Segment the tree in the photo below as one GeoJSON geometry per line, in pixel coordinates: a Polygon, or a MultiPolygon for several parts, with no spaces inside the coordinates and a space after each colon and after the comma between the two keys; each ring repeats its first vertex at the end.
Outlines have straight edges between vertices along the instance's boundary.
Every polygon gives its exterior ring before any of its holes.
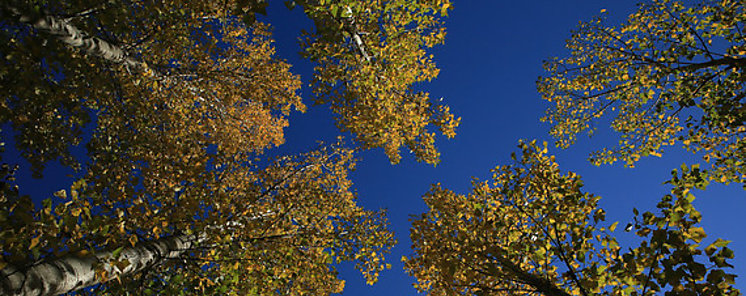
{"type": "MultiPolygon", "coordinates": [[[[235,75],[249,68],[202,69],[201,65],[220,67],[222,63],[241,57],[223,55],[223,25],[237,25],[236,16],[242,16],[252,26],[256,25],[254,14],[264,12],[265,1],[253,0],[221,3],[190,2],[180,3],[165,2],[144,4],[116,3],[89,4],[68,2],[28,4],[12,2],[3,6],[3,15],[34,27],[10,25],[4,32],[8,45],[2,49],[6,55],[8,72],[0,76],[7,78],[5,95],[14,99],[30,97],[29,91],[17,87],[30,82],[41,85],[64,85],[71,90],[77,90],[76,99],[91,97],[95,101],[98,94],[90,92],[91,84],[105,96],[115,91],[100,88],[109,84],[119,85],[109,72],[122,73],[106,65],[95,65],[100,61],[71,59],[69,50],[58,47],[70,46],[125,68],[128,72],[142,72],[153,80],[172,85],[179,85],[195,95],[210,97],[212,91],[205,83],[221,84],[228,90],[242,89],[250,75],[235,75]],[[29,75],[19,75],[29,67],[37,67],[46,75],[39,81],[29,75]],[[59,44],[52,44],[48,51],[49,40],[36,36],[37,31],[52,36],[59,44]],[[229,81],[213,81],[217,77],[223,77],[229,81]],[[85,77],[90,73],[98,74],[93,77],[85,77]]],[[[306,35],[306,56],[318,63],[316,85],[318,102],[332,102],[332,109],[339,114],[338,122],[342,129],[352,131],[364,148],[384,147],[392,162],[398,162],[400,146],[405,144],[423,161],[435,164],[439,160],[430,126],[438,127],[445,136],[452,137],[459,120],[454,118],[447,106],[433,106],[426,93],[413,91],[414,83],[434,78],[438,74],[431,57],[427,57],[425,49],[442,42],[446,33],[437,14],[445,15],[451,4],[447,1],[429,2],[372,2],[364,5],[355,1],[288,1],[289,5],[300,5],[317,24],[316,33],[306,35]]],[[[57,134],[65,136],[66,143],[79,140],[77,124],[86,122],[86,116],[71,112],[74,116],[72,122],[69,129],[39,136],[30,135],[19,138],[19,146],[30,155],[40,154],[45,157],[35,163],[40,168],[44,161],[61,157],[68,163],[74,163],[64,148],[52,149],[34,146],[32,137],[58,139],[57,134]]],[[[23,117],[38,124],[42,120],[33,118],[29,114],[52,114],[63,117],[68,113],[55,102],[50,109],[9,115],[7,120],[23,117]]],[[[233,37],[245,38],[250,29],[245,27],[232,30],[233,37]]],[[[54,92],[39,88],[30,92],[48,97],[54,92]]],[[[125,78],[125,82],[142,80],[138,78],[125,78]]],[[[289,87],[291,100],[295,87],[289,87]]]]}
{"type": "MultiPolygon", "coordinates": [[[[88,9],[99,13],[78,13],[67,15],[64,11],[55,13],[67,19],[28,9],[28,4],[12,8],[11,14],[45,32],[51,33],[52,39],[36,35],[28,26],[10,27],[3,32],[8,36],[7,61],[3,97],[7,99],[4,122],[11,122],[20,133],[16,140],[18,147],[35,166],[39,176],[45,162],[61,157],[67,165],[77,166],[68,150],[81,141],[83,127],[94,113],[98,127],[93,133],[105,130],[103,137],[117,145],[118,139],[109,139],[128,131],[141,133],[143,129],[165,130],[161,124],[175,125],[182,121],[202,123],[201,128],[195,124],[187,127],[167,126],[166,131],[180,130],[181,136],[212,137],[212,144],[228,147],[247,145],[246,152],[256,152],[282,143],[282,127],[288,124],[284,118],[293,107],[302,111],[305,107],[297,94],[300,84],[298,78],[290,73],[288,64],[275,58],[266,26],[258,24],[252,28],[232,19],[214,20],[220,11],[200,6],[188,7],[165,3],[148,7],[132,7],[104,3],[88,9]],[[77,48],[65,48],[77,42],[90,48],[97,46],[122,51],[123,46],[130,48],[122,59],[98,59],[94,56],[80,57],[77,48]],[[72,25],[73,20],[104,36],[86,43],[81,41],[91,34],[72,25]],[[107,126],[111,117],[125,118],[119,127],[107,126]],[[146,61],[121,62],[138,56],[147,57],[146,61]],[[39,26],[40,19],[57,26],[39,26]],[[127,11],[138,11],[139,15],[129,16],[127,11]],[[37,68],[40,75],[28,68],[37,68]]],[[[141,134],[139,139],[126,139],[130,148],[153,139],[141,134]]],[[[95,139],[86,148],[94,153],[106,150],[95,139]]],[[[68,5],[55,5],[54,9],[64,8],[68,5]]],[[[146,150],[161,150],[147,146],[146,150]]],[[[100,53],[104,50],[88,50],[100,53]]],[[[188,145],[176,145],[183,149],[188,145]]]]}
{"type": "Polygon", "coordinates": [[[228,186],[186,186],[183,191],[202,191],[209,199],[193,200],[186,194],[177,193],[170,200],[162,199],[159,203],[133,200],[113,206],[111,201],[78,183],[65,196],[65,203],[52,208],[51,202],[46,202],[43,209],[35,212],[29,197],[20,197],[9,181],[3,182],[5,204],[0,220],[6,226],[0,234],[5,253],[12,255],[3,259],[2,292],[7,295],[54,295],[83,288],[98,283],[108,283],[94,292],[117,294],[127,291],[149,294],[179,294],[196,290],[201,294],[307,294],[322,295],[341,292],[345,282],[337,278],[333,262],[354,261],[370,283],[374,283],[379,272],[385,268],[384,257],[394,242],[383,212],[366,211],[357,206],[346,174],[354,165],[351,151],[337,148],[325,148],[298,158],[285,157],[261,171],[239,166],[226,169],[217,181],[228,186]],[[153,222],[140,221],[144,217],[153,222]],[[119,284],[108,280],[117,279],[119,284]]]}
{"type": "Polygon", "coordinates": [[[679,171],[674,170],[669,184],[673,187],[658,205],[658,212],[646,212],[641,215],[635,210],[635,223],[627,226],[628,231],[634,229],[640,240],[639,246],[623,252],[614,236],[617,222],[604,227],[604,211],[597,206],[599,197],[583,192],[581,178],[572,172],[562,173],[553,157],[546,154],[546,143],[543,148],[533,142],[520,144],[523,153],[520,158],[513,155],[514,164],[494,168],[491,182],[474,182],[472,193],[461,195],[435,185],[423,198],[431,209],[412,222],[411,236],[414,254],[411,258],[404,258],[407,271],[417,278],[416,288],[434,295],[508,295],[517,294],[562,295],[655,295],[665,291],[665,295],[740,295],[739,291],[732,287],[735,275],[726,273],[734,253],[727,247],[728,241],[719,239],[704,248],[699,245],[706,234],[698,225],[702,217],[692,204],[694,197],[689,190],[695,187],[702,188],[708,184],[700,169],[684,167],[679,171]],[[706,257],[712,264],[705,264],[706,257]]]}
{"type": "Polygon", "coordinates": [[[743,84],[746,66],[746,41],[743,30],[746,19],[743,1],[704,1],[693,7],[686,7],[678,1],[656,0],[640,5],[638,11],[630,15],[627,21],[616,27],[606,25],[602,16],[581,24],[568,41],[569,57],[551,60],[544,65],[549,75],[539,78],[537,85],[544,99],[553,104],[543,119],[552,125],[551,134],[557,138],[557,145],[564,148],[575,142],[578,133],[587,132],[590,136],[595,130],[595,122],[603,122],[604,114],[610,114],[612,129],[621,134],[617,148],[605,148],[592,154],[591,161],[595,164],[610,163],[620,160],[631,166],[641,157],[649,155],[661,156],[664,147],[681,143],[689,151],[703,153],[704,161],[713,163],[710,178],[726,183],[746,181],[746,141],[746,102],[743,84]]]}
{"type": "Polygon", "coordinates": [[[355,134],[358,141],[366,148],[382,146],[392,163],[399,163],[399,148],[404,145],[421,161],[434,164],[438,162],[439,154],[434,146],[435,133],[427,130],[429,126],[437,127],[448,138],[453,137],[460,120],[455,118],[450,112],[448,106],[433,103],[426,92],[415,91],[414,84],[436,78],[438,71],[431,56],[425,50],[443,42],[445,35],[445,29],[439,16],[445,16],[451,5],[449,0],[427,1],[367,1],[341,0],[337,1],[295,1],[302,3],[307,15],[314,20],[317,27],[316,34],[307,34],[304,43],[306,56],[318,63],[313,83],[318,103],[330,103],[333,111],[338,114],[338,126],[355,134]]]}
{"type": "MultiPolygon", "coordinates": [[[[37,209],[29,197],[21,197],[9,179],[2,197],[0,257],[5,285],[34,267],[71,258],[99,262],[93,267],[97,292],[117,293],[125,287],[142,287],[142,293],[181,293],[198,287],[201,293],[328,294],[342,289],[332,263],[355,260],[371,284],[385,265],[382,258],[393,242],[382,213],[366,211],[356,206],[345,171],[352,164],[351,153],[339,147],[298,158],[287,157],[263,169],[261,153],[284,142],[283,132],[290,110],[305,110],[298,93],[301,82],[285,61],[276,57],[268,27],[253,16],[262,11],[266,1],[158,1],[152,2],[44,1],[3,2],[0,30],[0,122],[7,123],[17,132],[15,143],[40,177],[47,162],[57,160],[78,170],[74,185],[37,209]],[[142,272],[130,274],[120,255],[165,241],[185,240],[194,248],[179,253],[179,260],[152,260],[142,272]],[[71,152],[84,142],[87,157],[71,152]]],[[[317,23],[316,32],[306,35],[306,57],[319,62],[317,88],[336,85],[335,90],[319,91],[318,100],[331,102],[343,130],[352,131],[365,149],[386,146],[386,153],[396,163],[401,145],[408,145],[422,161],[437,163],[431,127],[438,127],[449,138],[458,122],[444,106],[435,106],[425,93],[415,91],[414,84],[435,77],[437,71],[424,50],[443,41],[442,17],[450,7],[449,1],[381,2],[359,3],[352,1],[295,1],[317,23]]],[[[37,289],[36,282],[23,281],[19,289],[37,289]]]]}

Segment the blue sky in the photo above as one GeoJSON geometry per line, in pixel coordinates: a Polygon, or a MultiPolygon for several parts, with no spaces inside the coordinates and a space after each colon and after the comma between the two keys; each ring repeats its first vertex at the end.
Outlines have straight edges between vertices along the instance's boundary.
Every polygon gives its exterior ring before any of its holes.
{"type": "MultiPolygon", "coordinates": [[[[440,137],[436,143],[442,154],[440,164],[436,167],[416,162],[407,154],[399,165],[391,165],[381,149],[361,152],[358,168],[352,175],[362,205],[370,209],[385,208],[399,243],[388,258],[393,268],[382,273],[378,283],[373,286],[365,285],[363,277],[349,265],[340,266],[341,277],[347,281],[344,295],[417,295],[412,286],[414,279],[404,274],[400,258],[410,254],[409,217],[427,210],[421,198],[432,183],[440,182],[445,187],[461,193],[468,193],[472,177],[484,179],[490,176],[489,170],[499,164],[508,164],[510,153],[515,151],[518,139],[536,139],[550,142],[547,125],[538,121],[548,106],[536,92],[535,81],[542,73],[542,60],[565,55],[564,43],[579,21],[589,19],[605,9],[609,24],[617,24],[635,9],[634,1],[512,1],[472,0],[453,2],[454,7],[446,21],[448,32],[446,43],[432,50],[441,72],[437,79],[420,87],[436,99],[441,97],[462,120],[455,139],[447,140],[440,137]]],[[[620,165],[595,167],[585,161],[589,152],[605,144],[613,143],[612,134],[601,126],[595,138],[584,138],[567,150],[551,149],[563,169],[579,173],[585,182],[585,191],[602,196],[601,205],[607,212],[607,219],[625,225],[632,217],[632,207],[650,211],[669,188],[661,184],[670,176],[670,171],[681,164],[698,162],[698,157],[677,149],[668,149],[663,158],[644,158],[633,170],[620,165]]],[[[746,194],[740,187],[719,185],[697,194],[695,205],[703,214],[703,225],[708,234],[707,243],[719,237],[733,241],[730,246],[737,254],[734,261],[737,286],[743,289],[746,275],[746,233],[742,211],[746,206],[746,194]]],[[[312,106],[310,89],[304,88],[302,96],[310,108],[305,114],[293,114],[286,132],[287,143],[272,153],[292,153],[310,150],[320,140],[332,143],[339,133],[326,106],[312,106]]],[[[310,80],[312,64],[299,58],[298,37],[301,29],[311,29],[312,25],[298,10],[288,11],[281,1],[270,1],[267,20],[273,24],[279,55],[287,59],[306,84],[310,80]]],[[[24,193],[34,196],[48,196],[57,189],[70,185],[50,186],[47,180],[30,180],[27,167],[22,167],[20,179],[29,181],[21,186],[24,193]]],[[[65,175],[68,171],[51,164],[45,175],[65,175]]],[[[19,159],[10,148],[4,160],[19,159]]],[[[632,235],[619,231],[620,239],[629,241],[632,235]]]]}
{"type": "MultiPolygon", "coordinates": [[[[455,139],[438,139],[437,144],[442,154],[441,163],[435,167],[416,162],[406,155],[400,164],[391,166],[381,150],[364,151],[353,177],[361,204],[369,208],[386,208],[394,231],[399,242],[390,256],[391,270],[383,272],[378,283],[369,287],[351,266],[340,267],[341,276],[348,282],[343,295],[418,295],[412,287],[414,280],[403,272],[400,256],[410,254],[409,217],[427,210],[421,198],[432,183],[441,182],[445,187],[461,193],[468,192],[473,177],[484,179],[490,176],[489,170],[499,164],[508,164],[510,153],[516,151],[518,139],[535,139],[551,142],[547,125],[538,121],[549,104],[541,100],[535,88],[535,81],[542,73],[542,61],[551,57],[565,55],[564,42],[579,22],[600,14],[601,9],[605,9],[608,24],[618,24],[637,8],[633,1],[513,1],[473,0],[456,2],[446,21],[448,33],[445,44],[434,49],[435,59],[441,71],[437,79],[421,86],[435,98],[442,98],[462,120],[455,139]]],[[[608,221],[619,221],[622,226],[632,220],[632,208],[652,211],[659,200],[670,189],[661,184],[670,177],[670,171],[684,163],[696,163],[700,158],[677,149],[668,148],[663,158],[644,158],[633,170],[619,165],[596,167],[585,161],[589,152],[605,144],[613,143],[613,133],[599,126],[599,132],[591,139],[583,138],[567,150],[551,149],[563,169],[577,172],[583,177],[586,191],[602,196],[601,205],[607,212],[608,221]]],[[[733,241],[730,246],[736,253],[737,286],[743,288],[746,275],[746,233],[742,211],[746,206],[746,193],[737,186],[711,186],[706,192],[698,193],[695,205],[703,214],[703,225],[708,234],[705,244],[719,237],[733,241]]],[[[280,150],[301,151],[321,139],[331,142],[338,133],[325,106],[314,106],[305,114],[294,114],[287,130],[287,143],[280,150]]],[[[293,55],[300,50],[295,39],[300,28],[310,28],[310,22],[295,22],[304,18],[297,11],[289,12],[279,4],[268,12],[275,31],[279,53],[288,59],[305,82],[310,76],[310,65],[293,55]]],[[[633,235],[617,230],[622,241],[630,241],[633,235]]],[[[304,89],[304,99],[310,99],[309,89],[304,89]]]]}

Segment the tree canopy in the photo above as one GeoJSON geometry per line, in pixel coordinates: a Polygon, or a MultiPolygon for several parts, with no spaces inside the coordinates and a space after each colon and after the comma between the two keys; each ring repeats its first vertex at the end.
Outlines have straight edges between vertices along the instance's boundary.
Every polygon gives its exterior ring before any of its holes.
{"type": "MultiPolygon", "coordinates": [[[[351,178],[358,151],[380,148],[392,164],[400,162],[402,149],[433,167],[441,161],[435,137],[453,138],[460,121],[441,100],[433,100],[423,86],[440,74],[431,49],[445,41],[444,19],[452,7],[450,0],[285,0],[285,5],[314,25],[298,33],[299,57],[313,64],[306,80],[278,51],[267,0],[192,1],[9,0],[0,4],[0,124],[8,130],[0,135],[0,151],[7,142],[28,161],[34,178],[50,178],[48,165],[58,161],[74,173],[64,179],[70,183],[50,196],[26,196],[17,179],[18,165],[0,164],[0,295],[125,295],[328,295],[343,292],[346,283],[339,264],[353,264],[367,284],[376,283],[396,242],[385,211],[361,208],[351,178]],[[295,155],[280,155],[272,149],[284,144],[291,116],[308,109],[307,105],[329,107],[342,138],[295,155]],[[308,97],[301,96],[304,85],[311,91],[308,97]]],[[[732,244],[724,239],[706,240],[701,213],[694,208],[694,189],[704,190],[711,182],[746,182],[746,91],[743,86],[746,61],[746,13],[741,0],[707,0],[690,7],[674,0],[649,0],[619,26],[608,25],[605,15],[582,23],[567,42],[570,56],[549,60],[536,86],[551,106],[544,117],[560,147],[569,148],[581,133],[593,134],[597,124],[607,124],[620,135],[618,145],[593,152],[591,162],[597,165],[621,161],[630,167],[646,155],[662,156],[665,146],[679,145],[702,156],[707,165],[684,165],[672,171],[667,191],[653,211],[635,210],[622,235],[619,222],[608,223],[599,196],[585,192],[580,175],[561,169],[545,145],[522,141],[510,164],[496,167],[489,181],[473,180],[470,193],[460,194],[435,183],[423,198],[428,211],[411,219],[412,256],[402,258],[405,271],[416,278],[415,289],[433,295],[741,295],[734,282],[732,244]]]]}
{"type": "MultiPolygon", "coordinates": [[[[3,252],[11,255],[3,258],[4,272],[24,270],[66,256],[83,258],[102,249],[120,250],[165,237],[191,235],[191,247],[174,258],[167,258],[148,267],[146,272],[131,274],[122,273],[131,263],[115,255],[94,268],[97,282],[117,281],[97,288],[95,293],[121,293],[137,287],[140,293],[155,294],[198,291],[202,294],[250,293],[266,295],[276,291],[282,294],[327,294],[341,291],[345,282],[338,279],[332,263],[353,260],[369,282],[374,283],[379,272],[385,268],[384,257],[394,242],[383,212],[368,211],[357,206],[346,172],[355,165],[351,151],[330,147],[299,157],[286,157],[263,169],[237,165],[223,168],[214,176],[189,184],[167,196],[135,195],[119,199],[100,193],[83,182],[77,182],[69,189],[57,193],[64,203],[53,206],[48,199],[40,210],[33,211],[33,203],[28,196],[18,197],[18,189],[12,186],[12,169],[5,168],[6,178],[1,221],[5,226],[0,237],[3,243],[3,252]],[[112,264],[119,269],[108,269],[102,264],[112,264]]],[[[37,279],[29,278],[30,287],[21,287],[29,294],[37,279]]]]}
{"type": "Polygon", "coordinates": [[[610,123],[612,129],[621,135],[617,147],[608,147],[593,153],[590,159],[596,165],[621,161],[632,167],[642,156],[661,156],[664,147],[681,143],[689,151],[700,152],[708,166],[686,165],[674,170],[666,184],[672,188],[659,202],[655,211],[634,211],[633,221],[623,231],[635,233],[637,242],[627,249],[621,245],[617,222],[605,223],[606,212],[597,205],[601,197],[582,191],[582,178],[573,172],[563,172],[544,146],[520,142],[521,155],[512,155],[513,163],[496,167],[489,181],[474,180],[469,194],[459,194],[435,184],[423,198],[429,210],[413,219],[410,233],[413,255],[403,258],[407,272],[417,279],[416,288],[431,295],[509,295],[518,294],[563,295],[739,295],[730,259],[734,257],[728,241],[719,238],[706,244],[701,214],[693,207],[693,189],[705,189],[711,180],[724,183],[744,181],[744,136],[746,120],[743,77],[746,64],[745,14],[742,1],[704,1],[690,8],[678,1],[654,0],[637,5],[639,9],[619,26],[607,25],[604,15],[582,23],[567,42],[569,57],[552,59],[544,64],[548,74],[537,81],[538,90],[551,105],[542,121],[550,122],[557,146],[567,148],[576,142],[578,133],[594,134],[597,124],[610,123]]]}
{"type": "MultiPolygon", "coordinates": [[[[206,107],[225,103],[224,95],[264,105],[265,109],[280,108],[285,114],[293,108],[304,109],[297,95],[299,83],[282,60],[275,58],[259,68],[245,60],[268,58],[275,52],[268,46],[272,40],[253,40],[259,36],[269,36],[267,26],[255,20],[253,15],[264,10],[265,2],[253,0],[221,3],[200,2],[116,3],[41,2],[37,3],[11,2],[3,6],[3,14],[13,21],[3,29],[5,61],[3,92],[13,102],[2,113],[24,133],[17,140],[19,147],[40,169],[43,162],[61,157],[67,164],[75,164],[67,149],[68,143],[80,143],[80,127],[91,117],[84,110],[100,110],[109,107],[103,100],[122,95],[121,85],[132,84],[152,95],[179,96],[186,100],[203,100],[206,107]],[[34,74],[28,68],[35,68],[44,75],[34,74]]],[[[314,80],[317,103],[330,102],[341,128],[352,132],[363,148],[383,147],[392,162],[398,162],[400,146],[405,145],[415,153],[419,160],[435,164],[438,160],[432,127],[439,128],[445,136],[452,137],[458,122],[446,106],[433,103],[427,94],[414,89],[415,83],[435,78],[438,70],[425,50],[444,41],[445,30],[438,15],[445,15],[450,5],[448,1],[415,1],[403,6],[400,2],[315,1],[289,1],[300,6],[316,24],[316,32],[303,34],[305,56],[319,64],[314,80]]]]}
{"type": "MultiPolygon", "coordinates": [[[[2,4],[0,30],[0,121],[15,130],[14,145],[33,166],[34,175],[42,177],[46,163],[57,160],[75,169],[79,177],[69,190],[61,190],[38,209],[29,197],[20,195],[10,166],[4,166],[0,243],[0,266],[3,270],[3,290],[8,293],[37,293],[42,285],[29,272],[36,266],[53,266],[65,258],[98,258],[84,269],[96,271],[96,293],[117,293],[136,282],[141,293],[180,293],[197,289],[206,294],[304,294],[323,295],[342,291],[345,283],[338,278],[333,264],[353,260],[370,284],[386,266],[383,259],[394,241],[383,212],[369,211],[358,207],[346,172],[354,166],[352,151],[335,145],[301,156],[284,156],[273,162],[261,153],[284,142],[283,130],[290,112],[306,110],[299,95],[301,79],[290,71],[292,66],[276,55],[270,27],[255,16],[265,12],[266,1],[11,1],[2,4]],[[125,272],[138,258],[122,258],[122,253],[153,246],[161,239],[182,238],[191,249],[175,253],[180,257],[149,261],[148,268],[134,275],[125,272]],[[83,144],[86,155],[77,151],[83,144]]],[[[398,162],[402,145],[414,151],[420,161],[437,164],[434,128],[451,138],[458,122],[445,106],[436,104],[414,85],[436,77],[437,69],[425,50],[442,42],[446,32],[440,19],[450,7],[449,1],[368,1],[298,1],[287,1],[288,7],[299,6],[315,23],[315,32],[304,33],[303,56],[319,64],[313,82],[318,103],[329,103],[343,131],[351,131],[362,148],[383,147],[392,162],[398,162]]]]}
{"type": "Polygon", "coordinates": [[[597,206],[600,197],[581,191],[583,184],[579,176],[571,172],[563,173],[552,156],[547,155],[546,148],[532,142],[519,144],[523,154],[513,157],[514,164],[495,167],[491,181],[474,181],[472,191],[467,195],[457,194],[436,184],[423,198],[429,207],[428,211],[412,222],[411,238],[414,253],[411,258],[404,258],[407,271],[417,278],[416,288],[432,295],[504,295],[536,293],[540,295],[655,295],[664,291],[666,295],[740,295],[739,291],[733,287],[735,275],[727,273],[733,253],[727,246],[729,241],[719,239],[705,247],[699,245],[706,234],[700,226],[701,216],[691,203],[695,198],[690,191],[694,187],[703,188],[707,183],[698,168],[682,167],[681,171],[674,170],[670,181],[671,193],[663,197],[656,212],[635,213],[634,223],[627,226],[627,231],[633,230],[640,239],[639,246],[623,251],[615,237],[617,223],[605,224],[605,211],[597,206]]]}
{"type": "Polygon", "coordinates": [[[592,154],[591,161],[596,164],[624,161],[630,167],[641,157],[649,155],[661,156],[664,147],[680,143],[691,152],[702,152],[704,161],[712,163],[711,178],[724,182],[744,182],[746,178],[746,145],[745,139],[746,105],[744,83],[746,64],[745,12],[742,1],[704,1],[691,7],[673,0],[657,0],[640,4],[638,11],[630,15],[627,21],[618,26],[607,25],[603,16],[581,24],[568,41],[569,57],[552,59],[546,63],[547,76],[539,78],[538,89],[544,98],[552,104],[543,120],[552,124],[551,135],[557,138],[557,145],[565,148],[574,143],[578,133],[594,133],[597,123],[610,123],[612,129],[620,134],[618,146],[603,149],[592,154]]]}
{"type": "Polygon", "coordinates": [[[445,16],[450,6],[450,1],[364,1],[344,0],[338,2],[326,0],[327,6],[310,5],[305,7],[307,14],[316,22],[317,34],[307,34],[304,44],[307,56],[318,63],[313,83],[318,103],[330,103],[333,111],[338,114],[338,124],[341,129],[353,132],[363,147],[383,147],[392,163],[398,163],[400,146],[406,146],[420,160],[429,163],[438,163],[439,153],[434,147],[435,133],[427,130],[428,126],[435,126],[448,138],[455,136],[455,129],[460,122],[450,112],[448,106],[432,102],[426,92],[416,91],[413,87],[416,83],[433,79],[439,72],[426,49],[444,42],[445,30],[438,15],[445,16]],[[349,40],[345,43],[339,43],[340,39],[349,40]]]}

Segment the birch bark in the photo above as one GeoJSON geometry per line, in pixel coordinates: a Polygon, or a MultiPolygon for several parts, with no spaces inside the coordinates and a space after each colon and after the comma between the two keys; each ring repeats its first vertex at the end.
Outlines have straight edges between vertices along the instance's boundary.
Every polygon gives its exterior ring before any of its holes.
{"type": "Polygon", "coordinates": [[[185,252],[195,247],[204,240],[204,236],[186,235],[179,235],[144,243],[122,249],[115,257],[112,251],[103,251],[87,256],[76,256],[72,255],[33,266],[25,270],[18,270],[8,266],[0,272],[0,294],[12,296],[35,296],[58,295],[74,291],[104,282],[95,273],[95,264],[102,264],[102,268],[107,272],[107,280],[136,273],[144,269],[164,262],[169,259],[178,257],[185,252]],[[111,262],[115,260],[125,260],[130,263],[121,270],[111,262]]]}
{"type": "Polygon", "coordinates": [[[99,57],[113,63],[123,65],[131,71],[139,72],[148,69],[148,65],[128,55],[123,49],[118,46],[100,38],[94,36],[90,36],[65,20],[57,17],[46,15],[35,16],[23,14],[17,9],[6,5],[5,10],[9,12],[21,22],[31,25],[34,29],[52,36],[58,40],[74,48],[79,49],[90,55],[99,57]]]}

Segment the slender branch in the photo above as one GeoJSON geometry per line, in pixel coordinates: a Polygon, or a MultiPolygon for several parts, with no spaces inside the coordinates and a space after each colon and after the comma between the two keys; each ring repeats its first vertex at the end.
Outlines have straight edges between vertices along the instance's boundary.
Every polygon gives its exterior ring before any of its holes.
{"type": "MultiPolygon", "coordinates": [[[[558,287],[553,283],[545,279],[525,271],[502,255],[502,250],[492,245],[489,249],[489,254],[500,263],[503,268],[506,268],[520,280],[531,286],[540,292],[548,296],[570,296],[572,295],[558,287]]],[[[490,267],[496,271],[496,267],[491,265],[490,267]]]]}
{"type": "MultiPolygon", "coordinates": [[[[588,294],[583,287],[580,282],[577,276],[577,272],[571,265],[566,255],[563,247],[561,242],[557,236],[552,236],[550,232],[547,229],[548,227],[527,212],[519,205],[513,202],[512,205],[529,218],[534,224],[538,225],[541,231],[555,244],[558,251],[558,255],[560,259],[565,265],[570,273],[571,278],[575,283],[580,290],[582,295],[588,296],[588,294]]],[[[556,222],[550,225],[554,230],[555,233],[559,233],[556,226],[556,222]]]]}
{"type": "MultiPolygon", "coordinates": [[[[660,256],[662,252],[663,248],[662,249],[663,243],[659,242],[659,247],[654,256],[652,265],[650,266],[646,278],[642,291],[640,295],[644,296],[649,284],[652,277],[653,269],[657,267],[658,260],[658,256],[660,256]]],[[[666,223],[666,226],[665,231],[668,231],[669,227],[669,223],[666,223]]]]}
{"type": "Polygon", "coordinates": [[[94,13],[96,13],[104,9],[112,2],[106,1],[107,2],[102,2],[91,6],[78,12],[70,14],[63,14],[55,15],[62,18],[66,20],[70,20],[70,19],[86,17],[94,13]]]}
{"type": "Polygon", "coordinates": [[[705,62],[699,63],[695,63],[684,66],[673,68],[674,71],[679,72],[688,72],[710,67],[717,66],[727,65],[731,67],[743,68],[746,67],[746,58],[735,58],[727,56],[717,59],[716,59],[705,62]]]}
{"type": "MultiPolygon", "coordinates": [[[[557,247],[559,257],[568,269],[570,276],[572,280],[580,290],[581,294],[585,296],[589,296],[587,292],[580,282],[577,276],[577,272],[569,261],[565,253],[564,249],[560,243],[557,247]]],[[[557,227],[555,222],[552,225],[556,233],[558,232],[557,227]]],[[[559,243],[559,241],[556,242],[559,243]]]]}

